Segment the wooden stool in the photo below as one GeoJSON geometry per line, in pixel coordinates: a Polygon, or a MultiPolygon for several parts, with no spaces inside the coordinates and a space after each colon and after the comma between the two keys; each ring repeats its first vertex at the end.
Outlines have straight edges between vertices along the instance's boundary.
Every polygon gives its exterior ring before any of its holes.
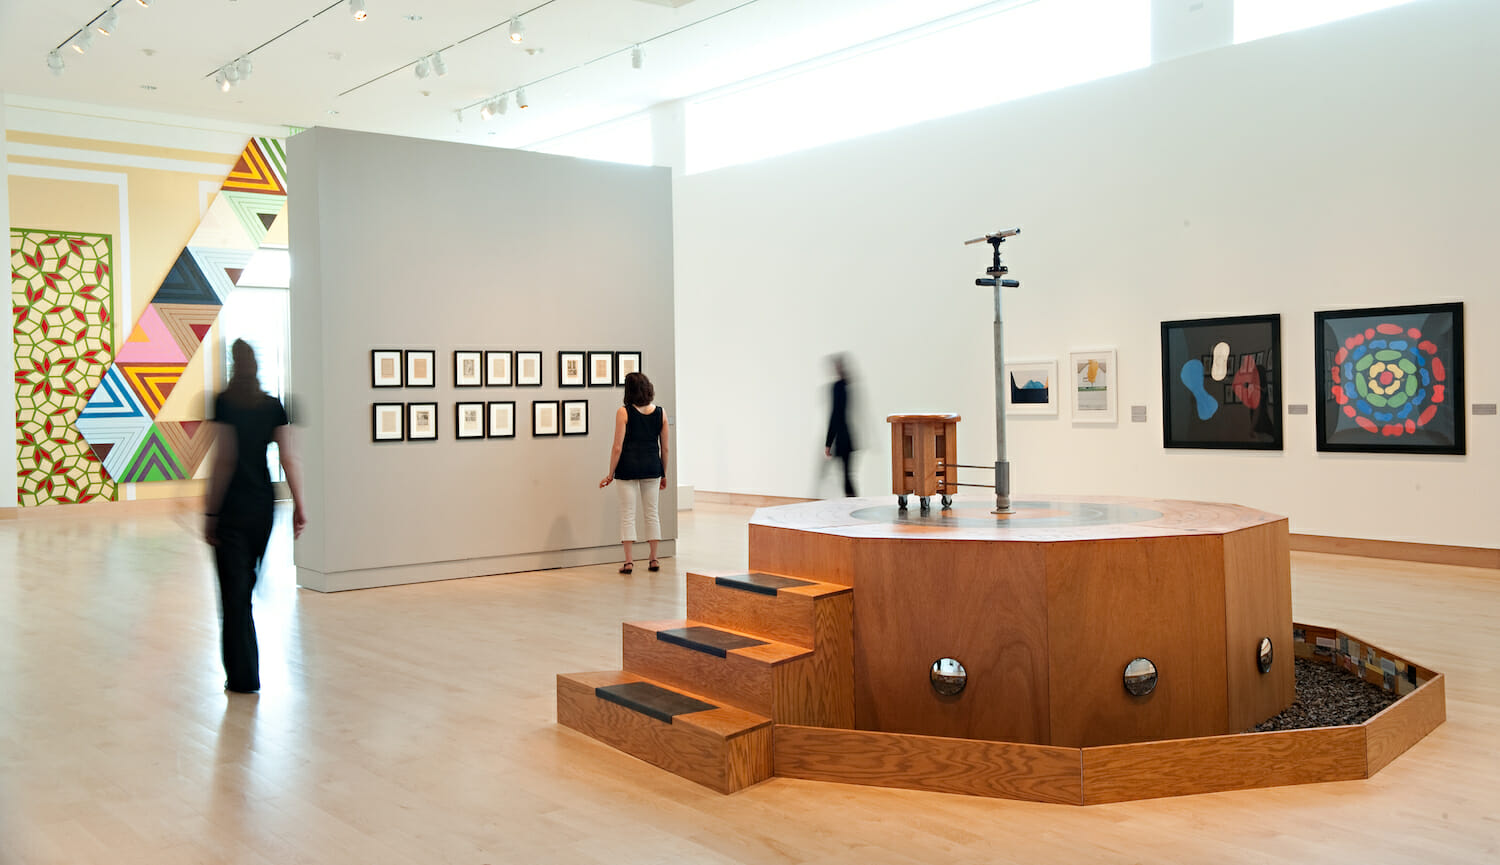
{"type": "Polygon", "coordinates": [[[928,414],[897,414],[888,416],[892,437],[892,484],[901,509],[906,510],[908,494],[920,496],[921,509],[924,513],[930,509],[929,497],[941,493],[943,509],[951,507],[953,494],[957,492],[957,444],[956,425],[962,419],[958,413],[932,413],[928,414]]]}

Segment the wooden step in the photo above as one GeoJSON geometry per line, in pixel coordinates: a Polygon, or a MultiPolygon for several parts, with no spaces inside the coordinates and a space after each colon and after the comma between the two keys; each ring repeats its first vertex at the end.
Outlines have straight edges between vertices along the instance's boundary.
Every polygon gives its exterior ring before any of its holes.
{"type": "Polygon", "coordinates": [[[691,620],[625,623],[622,628],[625,671],[693,693],[704,695],[712,702],[727,704],[773,718],[776,722],[845,727],[853,725],[852,662],[847,671],[829,668],[829,655],[821,656],[809,649],[691,620]]]}
{"type": "Polygon", "coordinates": [[[730,793],[764,780],[772,775],[772,727],[770,719],[706,699],[630,673],[611,671],[557,675],[557,721],[640,759],[723,793],[730,793]]]}
{"type": "Polygon", "coordinates": [[[690,571],[687,575],[687,619],[807,648],[852,644],[852,591],[849,587],[775,575],[741,571],[690,571]]]}

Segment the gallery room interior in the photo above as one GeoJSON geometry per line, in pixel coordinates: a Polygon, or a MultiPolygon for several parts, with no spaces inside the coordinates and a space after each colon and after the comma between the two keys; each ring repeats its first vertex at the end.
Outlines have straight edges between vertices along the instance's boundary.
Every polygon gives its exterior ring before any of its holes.
{"type": "Polygon", "coordinates": [[[1488,0],[835,0],[550,0],[167,2],[0,4],[0,220],[10,226],[13,324],[0,355],[0,389],[17,427],[0,500],[0,863],[1226,861],[1490,862],[1499,848],[1500,532],[1490,495],[1500,474],[1500,422],[1484,349],[1500,315],[1489,252],[1500,227],[1499,7],[1488,0]],[[297,540],[283,499],[254,593],[262,686],[254,695],[225,691],[214,558],[203,537],[214,406],[236,338],[256,346],[262,388],[287,404],[309,524],[297,540]],[[628,372],[648,374],[671,433],[661,497],[661,570],[622,574],[618,500],[601,486],[628,372]],[[1262,729],[1292,703],[1308,668],[1337,671],[1385,701],[1373,716],[1262,729]],[[846,360],[853,500],[829,438],[833,355],[846,360]],[[938,487],[923,487],[923,434],[889,417],[940,419],[938,487]],[[660,709],[652,681],[697,701],[660,709]]]}

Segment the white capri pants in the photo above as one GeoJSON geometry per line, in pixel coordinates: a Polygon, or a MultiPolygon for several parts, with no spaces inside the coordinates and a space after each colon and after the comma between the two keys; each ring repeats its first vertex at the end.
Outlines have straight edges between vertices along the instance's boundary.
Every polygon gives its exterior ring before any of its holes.
{"type": "Polygon", "coordinates": [[[620,509],[620,541],[661,540],[661,528],[659,512],[660,477],[656,478],[624,480],[616,479],[620,509]],[[645,525],[646,538],[637,538],[636,511],[639,500],[645,525]]]}

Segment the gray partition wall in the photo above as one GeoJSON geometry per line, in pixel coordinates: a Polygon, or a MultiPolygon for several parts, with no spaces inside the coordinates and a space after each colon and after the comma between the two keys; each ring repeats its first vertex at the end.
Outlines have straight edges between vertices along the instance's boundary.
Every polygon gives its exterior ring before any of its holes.
{"type": "MultiPolygon", "coordinates": [[[[560,387],[559,351],[637,351],[675,430],[671,183],[668,170],[598,163],[557,156],[319,128],[293,136],[289,146],[291,253],[291,404],[303,461],[310,524],[294,551],[301,586],[328,591],[614,561],[620,557],[616,492],[597,488],[607,466],[620,387],[560,387]],[[456,350],[541,351],[542,386],[456,387],[454,364],[456,350]],[[374,403],[437,403],[438,436],[432,441],[373,441],[374,403]],[[432,350],[436,361],[434,387],[374,388],[371,351],[432,350]],[[455,426],[457,402],[515,403],[515,437],[457,439],[455,426]],[[533,437],[532,402],[587,400],[587,435],[533,437]]],[[[671,554],[676,533],[676,468],[668,463],[668,489],[662,493],[663,554],[671,554]]]]}

